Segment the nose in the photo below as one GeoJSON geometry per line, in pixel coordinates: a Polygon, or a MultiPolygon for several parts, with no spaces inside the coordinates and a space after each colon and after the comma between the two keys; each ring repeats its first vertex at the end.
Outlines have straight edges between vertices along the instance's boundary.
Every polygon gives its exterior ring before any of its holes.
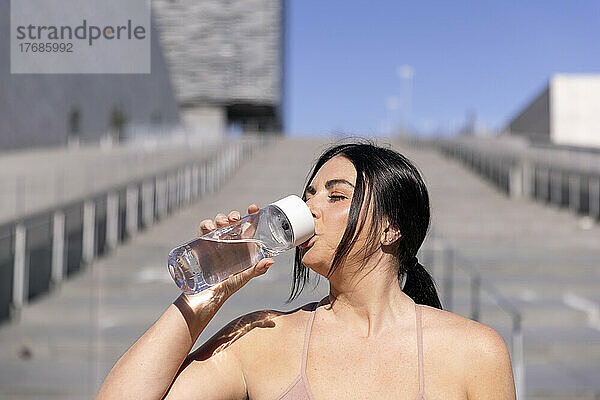
{"type": "Polygon", "coordinates": [[[306,203],[310,210],[313,217],[314,218],[316,219],[321,217],[321,213],[320,212],[316,206],[315,202],[313,200],[314,197],[306,201],[306,203]]]}

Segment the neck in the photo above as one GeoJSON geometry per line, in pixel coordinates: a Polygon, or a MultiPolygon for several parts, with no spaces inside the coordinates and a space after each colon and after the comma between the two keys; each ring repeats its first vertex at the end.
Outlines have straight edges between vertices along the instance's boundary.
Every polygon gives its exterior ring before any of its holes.
{"type": "Polygon", "coordinates": [[[402,292],[397,278],[396,269],[383,263],[379,262],[375,267],[366,265],[357,273],[348,273],[349,268],[342,267],[330,277],[329,307],[325,308],[332,313],[331,315],[335,322],[344,325],[349,332],[363,338],[382,335],[388,332],[397,332],[398,326],[413,316],[414,303],[411,298],[402,292]]]}

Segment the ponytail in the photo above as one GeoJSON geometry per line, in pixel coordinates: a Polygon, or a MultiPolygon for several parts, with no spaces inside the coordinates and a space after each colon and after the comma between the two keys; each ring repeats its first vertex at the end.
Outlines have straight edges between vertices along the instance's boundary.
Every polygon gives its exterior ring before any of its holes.
{"type": "Polygon", "coordinates": [[[411,266],[407,268],[404,275],[405,281],[402,289],[405,294],[412,298],[415,303],[422,304],[441,309],[443,309],[435,288],[433,279],[424,267],[417,261],[411,266]]]}

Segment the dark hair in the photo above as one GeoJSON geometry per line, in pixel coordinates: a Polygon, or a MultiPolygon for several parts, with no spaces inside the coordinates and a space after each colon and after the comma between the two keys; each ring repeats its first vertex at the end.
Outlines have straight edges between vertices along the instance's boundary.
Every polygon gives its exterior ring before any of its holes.
{"type": "MultiPolygon", "coordinates": [[[[426,236],[430,221],[430,209],[428,193],[420,173],[410,160],[401,154],[391,149],[378,146],[366,139],[359,140],[355,139],[348,143],[334,145],[325,150],[317,160],[307,178],[305,190],[321,167],[329,160],[336,156],[342,156],[351,161],[357,171],[357,177],[346,229],[338,246],[327,276],[332,274],[348,256],[358,236],[365,225],[369,207],[373,207],[371,226],[369,234],[371,239],[363,249],[359,249],[358,254],[364,254],[364,260],[374,253],[380,244],[378,240],[385,216],[402,234],[391,247],[398,262],[398,277],[399,281],[406,277],[406,281],[402,290],[418,304],[423,304],[442,309],[432,277],[420,263],[414,263],[414,258],[426,236]],[[365,211],[359,224],[360,211],[366,200],[365,211]]],[[[300,249],[296,248],[292,287],[287,303],[298,297],[309,280],[309,270],[301,261],[300,249]]]]}

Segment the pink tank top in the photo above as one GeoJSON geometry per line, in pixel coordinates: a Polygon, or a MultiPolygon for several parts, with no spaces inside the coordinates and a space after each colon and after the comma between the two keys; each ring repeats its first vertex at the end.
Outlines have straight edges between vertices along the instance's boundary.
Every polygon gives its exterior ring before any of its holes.
{"type": "MultiPolygon", "coordinates": [[[[306,363],[311,329],[314,319],[316,309],[318,305],[317,303],[312,312],[307,325],[305,336],[302,359],[301,372],[277,400],[314,400],[312,394],[306,374],[306,363]]],[[[419,386],[420,390],[415,400],[426,400],[424,393],[423,355],[422,342],[421,307],[415,303],[416,317],[417,346],[418,352],[419,386]]]]}

